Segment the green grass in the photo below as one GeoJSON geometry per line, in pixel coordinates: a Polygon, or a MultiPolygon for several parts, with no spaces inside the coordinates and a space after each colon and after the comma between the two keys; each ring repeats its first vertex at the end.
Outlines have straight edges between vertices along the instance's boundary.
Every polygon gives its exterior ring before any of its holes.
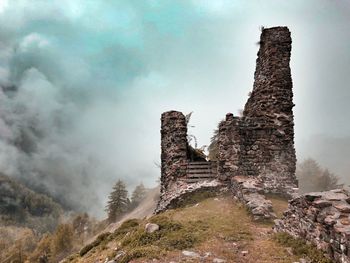
{"type": "Polygon", "coordinates": [[[154,223],[159,225],[159,230],[152,233],[148,233],[144,230],[144,226],[142,225],[135,229],[131,232],[122,240],[121,245],[126,248],[134,248],[146,246],[156,246],[162,249],[169,250],[191,248],[196,243],[202,240],[203,238],[201,234],[208,228],[200,222],[193,222],[181,223],[177,221],[172,220],[171,218],[164,215],[157,215],[150,219],[150,222],[154,223]]]}
{"type": "Polygon", "coordinates": [[[110,235],[110,233],[102,233],[91,243],[85,246],[80,250],[79,255],[82,256],[83,256],[89,252],[89,251],[98,246],[103,245],[108,242],[108,238],[110,235]]]}
{"type": "Polygon", "coordinates": [[[323,252],[315,247],[315,246],[307,244],[305,241],[299,238],[295,238],[290,235],[286,233],[278,233],[274,235],[273,239],[278,243],[286,247],[288,247],[292,248],[292,253],[300,257],[305,257],[312,261],[310,262],[312,263],[332,263],[332,261],[326,257],[324,256],[323,252]]]}
{"type": "MultiPolygon", "coordinates": [[[[155,215],[148,219],[140,220],[133,219],[125,221],[121,226],[112,233],[101,236],[82,252],[77,262],[92,263],[102,257],[113,258],[122,251],[126,253],[117,262],[128,262],[132,260],[139,262],[160,258],[170,260],[182,250],[187,249],[197,251],[210,251],[218,257],[223,257],[229,262],[245,262],[239,260],[239,254],[235,255],[230,249],[222,249],[235,243],[240,244],[242,248],[250,251],[248,257],[252,260],[257,262],[261,259],[266,260],[261,262],[289,263],[292,258],[278,241],[268,236],[258,234],[271,228],[267,224],[252,221],[244,206],[234,201],[230,195],[224,196],[217,196],[217,198],[207,197],[207,193],[197,193],[190,197],[184,199],[180,208],[170,209],[160,214],[155,215]],[[147,233],[144,226],[148,223],[154,223],[159,225],[159,230],[152,233],[147,233]]],[[[285,201],[279,201],[282,207],[285,206],[285,201]]],[[[321,263],[329,262],[320,260],[321,263]]]]}
{"type": "Polygon", "coordinates": [[[273,210],[277,217],[280,218],[283,216],[284,211],[286,211],[288,207],[288,200],[284,197],[274,194],[266,194],[265,197],[272,202],[273,210]]]}
{"type": "Polygon", "coordinates": [[[134,259],[141,258],[155,259],[159,259],[166,253],[158,247],[156,246],[146,246],[144,247],[137,247],[132,249],[124,256],[117,262],[123,263],[127,263],[134,259]]]}
{"type": "Polygon", "coordinates": [[[177,202],[176,204],[176,208],[181,208],[190,206],[198,203],[209,198],[216,197],[218,194],[218,192],[216,191],[205,189],[201,189],[194,192],[188,193],[183,195],[177,202]]]}

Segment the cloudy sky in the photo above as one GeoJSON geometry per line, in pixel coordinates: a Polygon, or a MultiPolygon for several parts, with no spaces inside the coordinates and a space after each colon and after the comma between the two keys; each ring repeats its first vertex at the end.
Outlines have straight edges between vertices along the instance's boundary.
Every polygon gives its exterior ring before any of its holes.
{"type": "Polygon", "coordinates": [[[0,0],[0,84],[3,88],[0,94],[0,171],[11,176],[21,178],[33,187],[48,191],[73,207],[80,207],[96,214],[101,214],[106,197],[113,183],[120,178],[125,180],[131,188],[142,181],[148,186],[154,186],[160,173],[154,162],[159,162],[160,144],[160,113],[168,110],[193,111],[191,132],[197,136],[200,145],[208,144],[214,128],[227,112],[237,113],[242,108],[252,87],[260,27],[287,25],[292,33],[293,42],[291,62],[295,99],[296,146],[299,160],[313,156],[348,182],[350,146],[349,102],[350,64],[350,2],[337,0],[295,0],[291,1],[263,0],[151,0],[147,1],[125,0],[106,1],[86,0],[0,0]]]}

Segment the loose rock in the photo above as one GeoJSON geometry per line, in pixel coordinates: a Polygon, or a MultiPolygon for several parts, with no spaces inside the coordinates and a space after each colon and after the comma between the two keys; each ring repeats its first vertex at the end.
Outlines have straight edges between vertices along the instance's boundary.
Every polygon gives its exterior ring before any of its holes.
{"type": "Polygon", "coordinates": [[[186,256],[187,257],[198,258],[201,256],[197,253],[192,251],[183,250],[185,251],[182,251],[182,255],[186,256]]]}
{"type": "Polygon", "coordinates": [[[145,226],[145,231],[148,233],[152,233],[159,230],[159,225],[152,223],[147,223],[145,226]]]}

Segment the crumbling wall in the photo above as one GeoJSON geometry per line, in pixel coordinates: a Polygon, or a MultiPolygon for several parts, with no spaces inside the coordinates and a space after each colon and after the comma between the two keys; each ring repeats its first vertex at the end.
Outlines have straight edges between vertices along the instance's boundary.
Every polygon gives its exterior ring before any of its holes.
{"type": "MultiPolygon", "coordinates": [[[[291,72],[289,67],[291,50],[291,36],[287,27],[277,27],[262,30],[255,74],[254,88],[246,104],[242,117],[237,117],[227,113],[225,120],[219,125],[218,150],[218,178],[221,182],[209,182],[216,184],[230,183],[234,194],[245,203],[249,204],[255,217],[265,219],[273,217],[269,203],[261,194],[268,192],[292,196],[297,185],[295,174],[296,159],[294,145],[293,98],[291,72]],[[260,201],[263,205],[257,205],[260,201]],[[248,184],[243,182],[247,179],[248,184]]],[[[161,196],[157,211],[160,211],[168,206],[172,199],[180,196],[194,187],[194,185],[188,185],[180,179],[186,177],[186,165],[191,152],[188,146],[186,136],[187,130],[185,117],[181,112],[172,111],[163,113],[161,130],[162,140],[162,155],[161,196]]],[[[200,183],[197,187],[204,187],[200,183]]]]}
{"type": "Polygon", "coordinates": [[[186,176],[187,158],[187,126],[185,117],[182,112],[174,111],[169,111],[163,113],[161,117],[161,196],[169,188],[170,184],[174,182],[179,178],[186,176]]]}
{"type": "Polygon", "coordinates": [[[318,192],[305,194],[290,201],[288,209],[281,220],[276,220],[275,231],[280,232],[286,232],[295,237],[301,238],[314,244],[320,249],[326,252],[334,262],[345,263],[350,263],[350,192],[343,190],[333,190],[325,192],[318,192]]]}
{"type": "Polygon", "coordinates": [[[161,189],[160,198],[155,213],[158,213],[170,208],[176,207],[177,203],[181,201],[184,196],[200,191],[217,191],[225,186],[215,178],[209,179],[204,179],[194,183],[189,183],[187,176],[189,162],[198,161],[207,161],[200,154],[196,153],[194,149],[188,145],[187,138],[187,126],[186,119],[183,113],[176,111],[169,111],[162,114],[161,119],[161,189]]]}
{"type": "Polygon", "coordinates": [[[256,66],[254,88],[246,104],[242,117],[236,117],[231,114],[227,115],[225,120],[219,126],[219,140],[218,169],[219,177],[223,180],[230,180],[235,176],[255,176],[264,186],[266,192],[283,193],[297,185],[295,174],[296,159],[294,145],[293,97],[291,73],[289,63],[292,43],[290,33],[287,27],[277,27],[262,30],[260,45],[256,66]]]}

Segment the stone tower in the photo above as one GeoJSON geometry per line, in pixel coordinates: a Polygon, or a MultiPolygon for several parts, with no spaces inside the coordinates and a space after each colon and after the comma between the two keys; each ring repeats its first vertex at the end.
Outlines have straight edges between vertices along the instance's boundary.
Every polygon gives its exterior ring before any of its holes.
{"type": "Polygon", "coordinates": [[[226,120],[222,122],[219,128],[219,176],[224,180],[229,180],[235,176],[253,176],[259,179],[267,192],[283,193],[297,185],[295,174],[296,158],[294,144],[293,97],[291,71],[289,67],[291,51],[291,35],[288,27],[275,27],[262,30],[260,41],[260,47],[256,64],[255,78],[253,90],[245,106],[242,117],[236,117],[231,114],[226,115],[226,120]]]}
{"type": "Polygon", "coordinates": [[[187,128],[186,119],[183,113],[176,111],[169,111],[163,113],[161,117],[161,193],[165,192],[168,188],[171,183],[176,181],[177,179],[186,176],[187,154],[187,128]]]}

